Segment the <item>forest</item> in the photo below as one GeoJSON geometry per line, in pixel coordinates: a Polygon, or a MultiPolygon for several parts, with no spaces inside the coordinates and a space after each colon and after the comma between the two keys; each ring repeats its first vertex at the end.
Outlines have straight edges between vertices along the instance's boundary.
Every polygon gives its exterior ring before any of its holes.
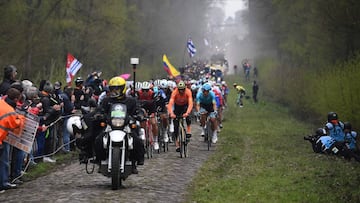
{"type": "Polygon", "coordinates": [[[45,79],[65,81],[66,55],[71,52],[83,65],[78,74],[84,77],[93,71],[102,71],[104,79],[124,73],[131,73],[130,57],[136,57],[140,59],[137,76],[140,80],[167,76],[162,66],[162,55],[166,54],[174,66],[179,67],[196,60],[208,59],[219,47],[229,59],[230,67],[241,62],[245,58],[250,58],[253,65],[258,67],[259,73],[260,96],[264,96],[287,106],[300,117],[322,125],[328,111],[334,111],[338,113],[341,120],[352,122],[354,126],[360,126],[360,70],[360,16],[358,12],[360,8],[360,1],[352,0],[333,0],[321,1],[295,0],[291,1],[279,0],[238,0],[245,2],[246,9],[237,12],[234,18],[226,18],[224,11],[219,7],[228,1],[222,0],[55,0],[50,1],[40,0],[0,0],[0,65],[14,64],[18,69],[20,79],[28,78],[36,82],[45,79]],[[196,58],[189,58],[185,51],[187,40],[191,37],[197,50],[196,58]],[[212,46],[203,42],[206,38],[212,46]]]}
{"type": "Polygon", "coordinates": [[[316,123],[320,125],[326,121],[327,112],[334,111],[338,113],[340,120],[349,121],[355,126],[360,126],[360,83],[358,79],[360,75],[360,16],[358,11],[360,7],[360,1],[351,0],[335,1],[337,0],[319,1],[296,0],[292,1],[278,0],[269,1],[265,0],[250,0],[247,18],[249,25],[249,41],[257,45],[255,52],[259,69],[264,94],[285,105],[302,118],[316,123]]]}

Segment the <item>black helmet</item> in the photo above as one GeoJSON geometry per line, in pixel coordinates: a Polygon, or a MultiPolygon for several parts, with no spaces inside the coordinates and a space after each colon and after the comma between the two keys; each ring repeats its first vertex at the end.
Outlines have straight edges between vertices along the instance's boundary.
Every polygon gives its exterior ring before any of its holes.
{"type": "Polygon", "coordinates": [[[318,128],[315,132],[317,136],[322,136],[326,134],[325,130],[322,128],[318,128]]]}
{"type": "Polygon", "coordinates": [[[352,128],[351,123],[349,122],[344,122],[344,129],[346,129],[351,130],[352,128]]]}
{"type": "Polygon", "coordinates": [[[80,77],[77,77],[75,81],[75,85],[77,86],[83,84],[84,80],[80,77]]]}
{"type": "Polygon", "coordinates": [[[329,112],[328,115],[328,122],[330,122],[332,120],[338,120],[338,117],[337,113],[333,112],[329,112]]]}

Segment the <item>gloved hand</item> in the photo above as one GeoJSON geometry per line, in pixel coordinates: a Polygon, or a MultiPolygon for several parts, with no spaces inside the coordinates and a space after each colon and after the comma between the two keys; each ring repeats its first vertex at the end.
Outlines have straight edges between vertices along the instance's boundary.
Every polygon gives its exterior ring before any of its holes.
{"type": "Polygon", "coordinates": [[[170,115],[171,118],[176,118],[176,115],[172,113],[170,115]]]}
{"type": "Polygon", "coordinates": [[[201,114],[198,110],[196,113],[195,111],[195,116],[200,117],[201,115],[201,114]]]}
{"type": "Polygon", "coordinates": [[[219,113],[215,110],[214,112],[215,116],[219,113]]]}

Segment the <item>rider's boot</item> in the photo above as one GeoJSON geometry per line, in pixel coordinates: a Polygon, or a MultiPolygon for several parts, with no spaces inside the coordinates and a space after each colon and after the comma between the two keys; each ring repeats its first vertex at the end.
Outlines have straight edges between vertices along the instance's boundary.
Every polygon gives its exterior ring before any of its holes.
{"type": "Polygon", "coordinates": [[[205,131],[204,127],[201,127],[201,134],[200,134],[203,138],[205,135],[205,131]]]}
{"type": "Polygon", "coordinates": [[[136,165],[136,161],[132,161],[132,174],[138,174],[138,171],[136,165]]]}
{"type": "Polygon", "coordinates": [[[165,142],[169,142],[168,132],[167,134],[166,130],[163,135],[164,141],[165,142]]]}

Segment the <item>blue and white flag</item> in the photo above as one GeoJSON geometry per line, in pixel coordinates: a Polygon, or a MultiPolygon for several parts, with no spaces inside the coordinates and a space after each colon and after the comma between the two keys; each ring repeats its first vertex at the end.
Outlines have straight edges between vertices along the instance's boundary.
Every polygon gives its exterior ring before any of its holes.
{"type": "Polygon", "coordinates": [[[196,49],[191,39],[189,37],[187,44],[187,49],[190,57],[194,57],[195,53],[196,53],[196,49]]]}

